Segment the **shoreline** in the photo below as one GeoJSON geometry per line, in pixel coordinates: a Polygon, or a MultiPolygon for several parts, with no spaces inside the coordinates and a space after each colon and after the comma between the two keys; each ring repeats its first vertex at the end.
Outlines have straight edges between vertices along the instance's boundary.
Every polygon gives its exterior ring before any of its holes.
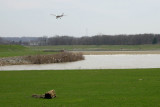
{"type": "Polygon", "coordinates": [[[83,54],[84,55],[110,55],[123,54],[128,54],[132,55],[133,53],[133,55],[138,54],[160,54],[160,51],[71,51],[75,53],[79,52],[83,54]]]}

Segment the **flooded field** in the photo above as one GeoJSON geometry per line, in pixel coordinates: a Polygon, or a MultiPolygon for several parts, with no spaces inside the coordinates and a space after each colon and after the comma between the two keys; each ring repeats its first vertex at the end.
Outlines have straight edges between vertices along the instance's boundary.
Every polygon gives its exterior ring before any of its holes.
{"type": "Polygon", "coordinates": [[[135,55],[125,54],[122,54],[118,55],[85,55],[85,60],[75,62],[59,63],[50,64],[32,65],[20,65],[4,66],[0,66],[0,69],[1,71],[6,70],[55,70],[72,69],[119,69],[136,68],[160,68],[160,54],[139,54],[135,55]]]}

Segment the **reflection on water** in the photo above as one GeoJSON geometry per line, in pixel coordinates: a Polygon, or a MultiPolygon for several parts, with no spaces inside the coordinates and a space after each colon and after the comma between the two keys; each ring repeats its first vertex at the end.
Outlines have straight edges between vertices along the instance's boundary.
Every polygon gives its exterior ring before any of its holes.
{"type": "Polygon", "coordinates": [[[160,54],[146,54],[142,55],[138,54],[140,55],[85,55],[85,60],[80,61],[76,62],[61,63],[55,64],[51,64],[33,65],[20,65],[6,66],[2,66],[1,65],[0,70],[49,70],[66,69],[110,69],[135,68],[160,68],[160,54]]]}

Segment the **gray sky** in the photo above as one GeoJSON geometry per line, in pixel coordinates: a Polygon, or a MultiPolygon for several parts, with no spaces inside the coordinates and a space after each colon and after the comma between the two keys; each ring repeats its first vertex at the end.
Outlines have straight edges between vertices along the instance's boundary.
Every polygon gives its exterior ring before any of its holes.
{"type": "Polygon", "coordinates": [[[128,34],[151,33],[160,33],[160,0],[0,0],[0,36],[6,37],[11,36],[45,36],[43,35],[50,36],[58,35],[79,36],[92,36],[98,34],[128,34]],[[55,19],[55,17],[49,14],[61,14],[63,13],[67,15],[61,19],[55,19]]]}

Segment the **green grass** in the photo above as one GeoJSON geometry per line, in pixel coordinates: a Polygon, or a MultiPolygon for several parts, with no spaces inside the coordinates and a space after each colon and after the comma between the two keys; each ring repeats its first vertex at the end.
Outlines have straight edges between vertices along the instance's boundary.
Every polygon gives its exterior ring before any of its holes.
{"type": "Polygon", "coordinates": [[[160,69],[128,69],[124,70],[123,69],[119,70],[63,70],[57,71],[59,70],[41,71],[0,71],[0,96],[1,94],[0,103],[0,107],[159,107],[160,105],[159,100],[160,102],[160,69]],[[55,88],[57,94],[57,98],[53,99],[36,99],[31,97],[31,95],[36,93],[38,94],[42,94],[47,91],[55,88]]]}
{"type": "Polygon", "coordinates": [[[157,45],[64,45],[48,46],[28,46],[12,45],[0,45],[0,57],[3,57],[18,56],[32,55],[39,54],[49,54],[58,53],[56,52],[45,52],[42,50],[64,50],[62,49],[67,50],[72,50],[70,51],[74,50],[89,51],[119,51],[123,50],[130,51],[128,50],[134,51],[138,51],[155,50],[160,50],[160,46],[159,44],[157,45]]]}
{"type": "Polygon", "coordinates": [[[40,54],[47,54],[56,53],[54,52],[44,52],[41,50],[35,50],[34,48],[34,50],[30,48],[24,46],[18,45],[0,45],[0,57],[4,57],[19,56],[31,55],[40,54]]]}
{"type": "Polygon", "coordinates": [[[113,51],[128,50],[138,51],[153,50],[160,50],[160,46],[159,44],[157,45],[65,45],[49,46],[29,46],[30,49],[39,50],[59,50],[63,49],[68,50],[84,50],[91,51],[89,50],[93,51],[91,50],[96,51],[96,50],[101,51],[113,51]]]}
{"type": "Polygon", "coordinates": [[[11,51],[24,50],[26,49],[26,47],[19,45],[0,45],[0,52],[7,51],[11,51]]]}

